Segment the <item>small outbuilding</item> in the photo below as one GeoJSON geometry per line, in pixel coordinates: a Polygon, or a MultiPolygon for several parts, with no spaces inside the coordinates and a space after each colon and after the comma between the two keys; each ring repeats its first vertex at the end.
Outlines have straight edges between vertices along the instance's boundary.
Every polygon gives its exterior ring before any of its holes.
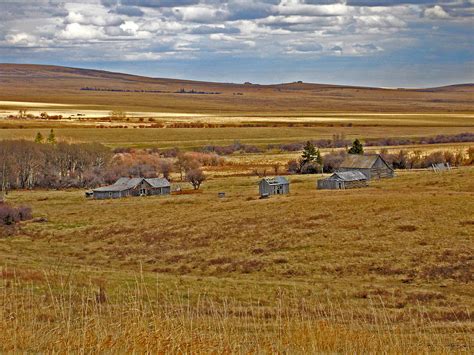
{"type": "Polygon", "coordinates": [[[394,171],[393,167],[384,160],[381,155],[377,154],[368,154],[364,155],[354,154],[348,154],[339,167],[337,171],[340,172],[352,171],[356,170],[359,171],[366,176],[368,180],[375,179],[386,178],[390,178],[394,176],[394,171]]]}
{"type": "Polygon", "coordinates": [[[318,180],[317,183],[317,189],[347,189],[365,187],[368,185],[368,180],[366,176],[358,170],[353,170],[355,171],[336,172],[327,178],[318,180]]]}
{"type": "Polygon", "coordinates": [[[112,185],[102,187],[92,190],[94,199],[101,199],[118,198],[132,196],[164,195],[170,194],[171,190],[171,186],[168,180],[164,178],[129,178],[123,177],[119,179],[112,185]]]}
{"type": "Polygon", "coordinates": [[[259,183],[259,192],[261,197],[266,197],[271,195],[288,194],[289,192],[289,181],[285,177],[279,176],[271,178],[266,178],[262,179],[259,183]]]}
{"type": "Polygon", "coordinates": [[[435,172],[440,172],[447,171],[451,169],[449,163],[434,163],[433,165],[432,163],[431,169],[435,172]]]}

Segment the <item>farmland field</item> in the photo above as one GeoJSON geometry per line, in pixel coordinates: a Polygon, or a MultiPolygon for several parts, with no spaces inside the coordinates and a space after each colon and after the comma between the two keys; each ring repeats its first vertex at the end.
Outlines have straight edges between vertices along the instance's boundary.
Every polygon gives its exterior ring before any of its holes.
{"type": "MultiPolygon", "coordinates": [[[[125,147],[146,148],[150,147],[167,148],[177,147],[182,148],[196,148],[211,144],[218,145],[227,145],[239,140],[242,143],[263,146],[270,144],[298,142],[313,139],[331,139],[334,134],[344,134],[348,139],[361,138],[405,137],[434,136],[441,133],[446,134],[457,134],[467,132],[474,132],[474,126],[465,126],[443,127],[441,131],[440,127],[372,127],[266,127],[210,128],[110,128],[55,128],[55,133],[59,140],[70,142],[100,142],[111,147],[125,147]]],[[[33,140],[37,132],[41,132],[45,137],[48,133],[50,128],[16,128],[12,129],[0,129],[0,139],[22,139],[33,140]]]]}
{"type": "Polygon", "coordinates": [[[32,205],[36,220],[24,223],[15,237],[0,239],[0,256],[2,260],[2,309],[0,342],[2,350],[46,350],[59,349],[171,351],[250,351],[305,352],[309,349],[330,351],[473,352],[472,250],[474,230],[474,169],[462,168],[447,173],[415,172],[399,173],[397,178],[373,183],[369,188],[350,191],[316,191],[314,176],[291,176],[291,195],[262,200],[257,199],[257,177],[239,177],[208,180],[201,194],[103,201],[85,200],[82,191],[15,191],[8,196],[9,202],[32,205]],[[226,199],[217,199],[217,191],[226,191],[226,199]]]}
{"type": "MultiPolygon", "coordinates": [[[[474,133],[473,85],[466,85],[418,90],[394,90],[299,83],[268,85],[210,83],[139,77],[116,73],[56,67],[0,64],[0,140],[34,140],[41,133],[39,156],[62,145],[44,141],[53,128],[56,142],[104,144],[112,157],[128,159],[139,165],[151,160],[176,164],[176,156],[165,156],[163,151],[191,151],[210,145],[227,146],[238,142],[262,149],[234,151],[213,157],[221,163],[203,166],[207,178],[197,192],[174,171],[170,172],[174,191],[178,186],[184,191],[167,196],[98,201],[85,198],[83,189],[69,187],[9,191],[6,200],[14,206],[31,206],[34,219],[0,229],[0,352],[25,352],[292,353],[472,353],[474,349],[474,264],[474,167],[460,166],[440,174],[427,170],[396,170],[396,178],[372,182],[366,189],[325,191],[314,188],[320,175],[289,175],[290,195],[258,199],[258,175],[287,174],[285,164],[301,156],[301,150],[285,150],[274,145],[340,137],[350,142],[354,139],[413,139],[474,133]],[[113,110],[126,115],[113,118],[113,110]]],[[[448,143],[365,146],[364,151],[429,155],[442,151],[467,157],[473,141],[454,141],[448,143]]],[[[323,155],[346,147],[320,149],[323,155]]]]}

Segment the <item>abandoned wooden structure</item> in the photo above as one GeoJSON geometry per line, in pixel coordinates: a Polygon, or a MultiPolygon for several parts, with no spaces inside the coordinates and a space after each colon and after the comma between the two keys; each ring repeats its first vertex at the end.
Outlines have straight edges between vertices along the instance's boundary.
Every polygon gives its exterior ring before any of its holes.
{"type": "Polygon", "coordinates": [[[434,172],[441,172],[450,170],[451,168],[449,164],[450,163],[435,163],[434,165],[433,163],[431,167],[434,172]]]}
{"type": "Polygon", "coordinates": [[[261,197],[264,197],[272,195],[285,194],[289,194],[289,181],[285,177],[279,176],[271,178],[263,178],[259,183],[259,192],[261,197]]]}
{"type": "Polygon", "coordinates": [[[357,155],[359,154],[348,154],[341,164],[337,171],[339,172],[352,171],[356,170],[359,171],[366,176],[368,180],[372,179],[389,178],[394,177],[394,169],[383,159],[381,155],[377,154],[357,155]]]}
{"type": "Polygon", "coordinates": [[[348,189],[355,188],[364,187],[368,185],[368,179],[364,174],[357,170],[352,170],[354,171],[336,172],[327,178],[317,180],[317,189],[348,189]]]}
{"type": "Polygon", "coordinates": [[[164,178],[130,178],[122,177],[116,181],[113,185],[106,186],[98,188],[92,190],[94,199],[101,199],[118,198],[130,196],[166,195],[170,194],[171,190],[171,186],[168,180],[164,178]]]}

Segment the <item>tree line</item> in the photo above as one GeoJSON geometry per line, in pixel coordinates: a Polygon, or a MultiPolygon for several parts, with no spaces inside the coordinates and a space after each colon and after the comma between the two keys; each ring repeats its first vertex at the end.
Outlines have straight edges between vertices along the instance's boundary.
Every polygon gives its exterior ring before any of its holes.
{"type": "Polygon", "coordinates": [[[39,134],[35,137],[35,141],[17,140],[8,140],[0,141],[0,172],[1,192],[5,193],[12,189],[55,188],[92,188],[100,185],[113,183],[120,177],[124,176],[137,177],[164,177],[168,179],[173,172],[179,174],[180,180],[188,182],[197,190],[206,178],[202,166],[210,166],[223,165],[224,159],[215,154],[192,152],[178,152],[175,157],[167,157],[157,151],[153,152],[131,153],[112,151],[100,143],[75,143],[57,142],[53,130],[49,135],[45,138],[39,134]]]}

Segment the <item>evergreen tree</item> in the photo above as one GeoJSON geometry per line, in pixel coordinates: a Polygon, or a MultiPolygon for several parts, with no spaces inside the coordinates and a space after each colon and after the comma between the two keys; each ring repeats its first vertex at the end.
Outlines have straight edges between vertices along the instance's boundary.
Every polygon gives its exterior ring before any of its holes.
{"type": "Polygon", "coordinates": [[[39,132],[37,132],[35,139],[35,143],[43,143],[44,138],[42,134],[39,132]]]}
{"type": "Polygon", "coordinates": [[[310,141],[307,141],[307,142],[303,150],[301,162],[303,166],[304,165],[312,162],[317,158],[319,150],[317,151],[314,146],[310,141]]]}
{"type": "Polygon", "coordinates": [[[364,152],[363,147],[361,143],[358,139],[355,139],[352,146],[348,151],[349,154],[361,154],[361,156],[364,152]]]}
{"type": "Polygon", "coordinates": [[[299,172],[305,174],[312,174],[316,173],[321,169],[323,161],[319,149],[315,148],[313,144],[308,140],[303,150],[302,156],[299,161],[300,166],[299,167],[299,172]]]}
{"type": "Polygon", "coordinates": [[[320,165],[320,167],[323,163],[323,162],[319,148],[318,148],[316,152],[316,155],[315,160],[316,164],[320,165]]]}
{"type": "Polygon", "coordinates": [[[51,129],[49,134],[47,138],[47,143],[52,144],[56,144],[56,139],[53,129],[51,129]]]}

